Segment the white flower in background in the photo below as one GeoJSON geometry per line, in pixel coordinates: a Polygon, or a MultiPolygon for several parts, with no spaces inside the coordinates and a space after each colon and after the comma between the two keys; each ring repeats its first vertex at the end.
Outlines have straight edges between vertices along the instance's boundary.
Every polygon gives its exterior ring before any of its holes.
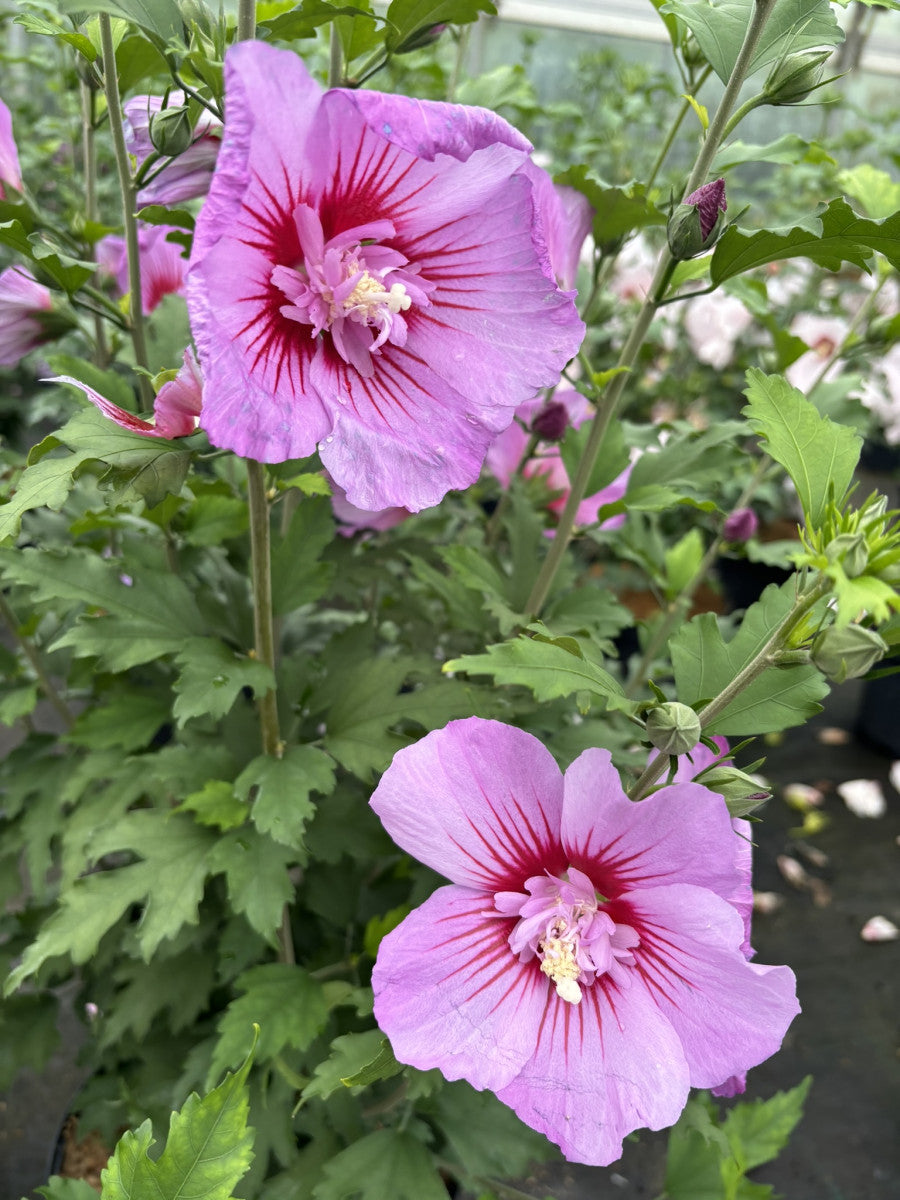
{"type": "Polygon", "coordinates": [[[886,811],[886,802],[881,785],[877,780],[856,779],[846,781],[837,785],[837,790],[849,810],[858,817],[872,819],[882,817],[886,811]]]}
{"type": "Polygon", "coordinates": [[[871,943],[892,941],[900,937],[900,930],[892,921],[881,915],[875,915],[867,921],[860,932],[861,939],[871,943]]]}
{"type": "Polygon", "coordinates": [[[891,445],[900,444],[900,344],[897,344],[878,362],[875,369],[862,384],[859,396],[862,403],[871,411],[883,428],[885,440],[891,445]]]}
{"type": "MultiPolygon", "coordinates": [[[[843,342],[850,324],[841,317],[823,316],[810,313],[801,313],[792,321],[789,332],[804,341],[810,349],[787,368],[785,374],[790,383],[804,393],[808,392],[818,378],[825,364],[843,342]]],[[[836,360],[828,369],[824,379],[830,380],[840,373],[841,367],[840,361],[836,360]]]]}
{"type": "Polygon", "coordinates": [[[691,346],[698,360],[720,370],[731,362],[736,342],[752,323],[752,315],[739,298],[723,293],[714,293],[691,300],[686,306],[684,322],[691,346]]]}

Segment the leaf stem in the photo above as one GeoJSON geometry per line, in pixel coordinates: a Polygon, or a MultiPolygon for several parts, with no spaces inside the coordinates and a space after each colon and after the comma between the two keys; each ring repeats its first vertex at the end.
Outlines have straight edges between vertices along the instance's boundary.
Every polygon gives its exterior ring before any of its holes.
{"type": "Polygon", "coordinates": [[[121,197],[128,269],[130,330],[136,364],[143,370],[139,374],[139,386],[141,402],[144,407],[150,407],[153,397],[150,382],[145,373],[149,368],[145,336],[142,301],[138,233],[134,202],[134,192],[127,149],[124,136],[123,121],[110,19],[108,14],[102,12],[98,14],[101,43],[104,87],[109,115],[109,120],[121,197]]]}
{"type": "MultiPolygon", "coordinates": [[[[743,691],[768,669],[777,664],[780,653],[788,647],[790,637],[807,612],[830,591],[831,583],[823,577],[806,590],[799,590],[794,605],[758,652],[720,693],[697,711],[702,729],[706,729],[734,700],[743,691]]],[[[668,766],[670,756],[660,753],[649,764],[628,793],[632,800],[643,799],[668,766]]]]}
{"type": "MultiPolygon", "coordinates": [[[[98,211],[96,185],[97,171],[95,132],[95,118],[94,89],[82,79],[79,86],[81,106],[82,136],[82,164],[85,192],[85,216],[89,223],[98,223],[98,211]]],[[[95,363],[102,368],[106,366],[109,356],[106,338],[106,332],[101,313],[92,308],[94,323],[95,363]]],[[[91,257],[96,262],[96,256],[92,249],[91,257]]]]}
{"type": "Polygon", "coordinates": [[[71,729],[75,721],[75,717],[55,687],[44,666],[39,653],[31,641],[20,632],[21,627],[16,615],[0,590],[0,615],[18,645],[28,660],[42,690],[46,697],[63,721],[67,729],[71,729]]]}

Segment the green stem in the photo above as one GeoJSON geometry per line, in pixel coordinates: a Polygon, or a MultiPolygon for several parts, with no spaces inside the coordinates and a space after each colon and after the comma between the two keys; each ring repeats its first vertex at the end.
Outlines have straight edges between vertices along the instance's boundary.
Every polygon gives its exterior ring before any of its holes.
{"type": "MultiPolygon", "coordinates": [[[[123,224],[125,234],[130,298],[130,331],[137,366],[145,371],[150,369],[146,346],[141,290],[139,250],[137,223],[134,208],[134,194],[128,154],[124,136],[123,121],[110,19],[108,14],[100,12],[98,16],[101,42],[104,83],[117,172],[122,200],[123,224]]],[[[149,379],[143,373],[138,377],[142,405],[149,408],[153,397],[149,379]]]]}
{"type": "Polygon", "coordinates": [[[256,0],[238,0],[238,6],[236,32],[236,41],[251,40],[255,37],[256,27],[256,0]]]}
{"type": "Polygon", "coordinates": [[[0,615],[15,640],[27,659],[44,694],[63,721],[67,729],[71,729],[74,724],[75,718],[53,684],[37,650],[29,639],[20,632],[21,627],[17,618],[2,592],[0,592],[0,615]]]}
{"type": "MultiPolygon", "coordinates": [[[[648,193],[651,188],[673,144],[679,130],[687,114],[693,108],[689,100],[685,99],[664,141],[651,170],[645,186],[648,193]]],[[[703,71],[698,79],[694,89],[695,94],[713,71],[708,65],[703,71]]]]}
{"type": "MultiPolygon", "coordinates": [[[[673,628],[686,615],[695,594],[719,555],[724,542],[720,534],[715,538],[706,552],[694,575],[668,607],[662,620],[656,628],[647,645],[642,656],[625,689],[626,696],[632,697],[643,684],[656,655],[668,639],[673,628]]],[[[762,456],[750,480],[735,504],[734,509],[745,507],[755,494],[772,462],[768,456],[762,456]]]]}
{"type": "Polygon", "coordinates": [[[345,67],[342,46],[336,23],[332,22],[330,29],[329,48],[329,67],[328,84],[329,88],[342,87],[344,83],[345,67]]]}
{"type": "MultiPolygon", "coordinates": [[[[758,652],[720,693],[699,710],[701,729],[706,729],[733,702],[735,698],[767,670],[777,664],[780,653],[787,649],[791,635],[810,609],[827,594],[831,586],[829,579],[822,579],[806,591],[799,592],[792,608],[758,652]]],[[[632,800],[642,800],[669,765],[669,755],[659,753],[649,764],[628,793],[632,800]]]]}
{"type": "MultiPolygon", "coordinates": [[[[572,536],[577,510],[583,498],[596,461],[653,317],[662,300],[675,266],[671,253],[665,248],[659,260],[653,282],[620,355],[617,365],[622,370],[610,381],[594,419],[589,437],[551,547],[543,562],[526,606],[528,612],[537,615],[547,598],[572,536]]],[[[776,0],[756,0],[751,19],[738,57],[714,118],[710,125],[684,192],[685,198],[705,182],[763,29],[776,0]]]]}
{"type": "MultiPolygon", "coordinates": [[[[96,159],[94,97],[94,89],[82,80],[79,85],[81,105],[82,135],[82,163],[85,192],[85,215],[88,222],[94,223],[98,222],[98,211],[96,185],[97,164],[96,159]]],[[[94,319],[95,364],[104,368],[109,358],[105,326],[101,314],[96,310],[93,310],[94,319]]]]}
{"type": "Polygon", "coordinates": [[[722,139],[726,138],[751,111],[766,103],[767,97],[761,93],[745,101],[734,113],[727,123],[723,132],[722,139]]]}
{"type": "Polygon", "coordinates": [[[469,33],[471,26],[467,25],[457,30],[457,46],[452,71],[448,81],[446,98],[448,102],[454,102],[457,89],[462,75],[466,52],[468,47],[469,33]]]}

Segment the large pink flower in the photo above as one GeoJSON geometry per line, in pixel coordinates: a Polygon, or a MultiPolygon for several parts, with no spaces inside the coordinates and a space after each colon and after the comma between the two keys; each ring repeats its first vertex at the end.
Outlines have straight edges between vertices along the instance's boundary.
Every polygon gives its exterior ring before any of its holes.
{"type": "Polygon", "coordinates": [[[40,318],[52,309],[52,299],[49,290],[37,281],[28,269],[21,266],[13,266],[0,273],[0,365],[14,364],[47,339],[48,334],[40,318]]]}
{"type": "Polygon", "coordinates": [[[3,183],[7,184],[18,191],[22,190],[22,180],[17,148],[13,134],[11,113],[6,104],[0,99],[0,200],[4,197],[3,183]]]}
{"type": "Polygon", "coordinates": [[[197,221],[187,300],[209,394],[202,421],[213,443],[262,461],[275,462],[320,451],[322,462],[353,504],[371,511],[399,505],[416,511],[475,481],[490,440],[508,425],[518,404],[554,382],[584,335],[572,301],[553,281],[525,139],[493,113],[359,90],[322,92],[295,54],[247,41],[229,49],[226,64],[226,126],[210,193],[197,221]]]}
{"type": "Polygon", "coordinates": [[[798,1007],[792,971],[748,962],[741,950],[745,926],[732,896],[743,894],[731,822],[722,798],[693,782],[667,786],[638,804],[627,800],[607,750],[586,750],[563,776],[548,751],[531,735],[503,724],[474,718],[451,723],[397,754],[372,797],[372,806],[397,844],[450,879],[382,941],[373,974],[376,1018],[400,1061],[493,1091],[525,1121],[558,1143],[569,1160],[605,1165],[618,1158],[625,1135],[639,1127],[662,1128],[676,1121],[692,1086],[715,1088],[776,1052],[798,1007]]]}
{"type": "MultiPolygon", "coordinates": [[[[220,147],[221,121],[205,111],[194,125],[192,143],[177,157],[160,159],[153,167],[149,182],[142,187],[137,196],[138,206],[157,204],[169,206],[206,195],[220,147]]],[[[154,150],[149,131],[151,117],[163,109],[163,97],[141,94],[128,100],[123,106],[126,147],[140,166],[154,150]]],[[[174,108],[185,104],[184,92],[174,91],[169,93],[167,107],[174,108]]]]}

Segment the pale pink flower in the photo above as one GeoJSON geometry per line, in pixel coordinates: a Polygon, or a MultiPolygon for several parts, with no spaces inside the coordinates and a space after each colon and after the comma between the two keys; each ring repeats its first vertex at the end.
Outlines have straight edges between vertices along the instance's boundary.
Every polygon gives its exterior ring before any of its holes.
{"type": "MultiPolygon", "coordinates": [[[[787,368],[785,374],[790,383],[804,393],[808,392],[818,378],[825,364],[843,342],[849,327],[848,321],[840,317],[823,316],[812,313],[801,313],[791,323],[790,332],[804,341],[810,349],[787,368]]],[[[830,380],[837,376],[843,367],[837,359],[830,367],[824,378],[830,380]]]]}
{"type": "MultiPolygon", "coordinates": [[[[168,240],[168,234],[176,232],[172,226],[140,224],[138,230],[142,307],[145,313],[151,313],[167,294],[179,294],[183,291],[188,264],[183,255],[183,246],[168,240]]],[[[124,237],[109,234],[99,241],[96,248],[98,265],[102,271],[115,277],[117,288],[122,296],[129,292],[127,256],[124,237]]]]}
{"type": "Polygon", "coordinates": [[[22,188],[22,180],[17,148],[13,134],[11,113],[6,104],[0,99],[0,199],[4,198],[3,183],[20,192],[22,188]]]}
{"type": "Polygon", "coordinates": [[[0,365],[12,365],[46,340],[47,332],[40,318],[42,314],[49,313],[52,307],[52,300],[50,291],[37,281],[28,269],[22,266],[6,268],[0,275],[0,365]]]}
{"type": "Polygon", "coordinates": [[[752,323],[752,315],[740,299],[719,291],[687,301],[685,309],[684,322],[691,346],[698,360],[720,370],[729,365],[733,359],[735,344],[752,323]]]}

